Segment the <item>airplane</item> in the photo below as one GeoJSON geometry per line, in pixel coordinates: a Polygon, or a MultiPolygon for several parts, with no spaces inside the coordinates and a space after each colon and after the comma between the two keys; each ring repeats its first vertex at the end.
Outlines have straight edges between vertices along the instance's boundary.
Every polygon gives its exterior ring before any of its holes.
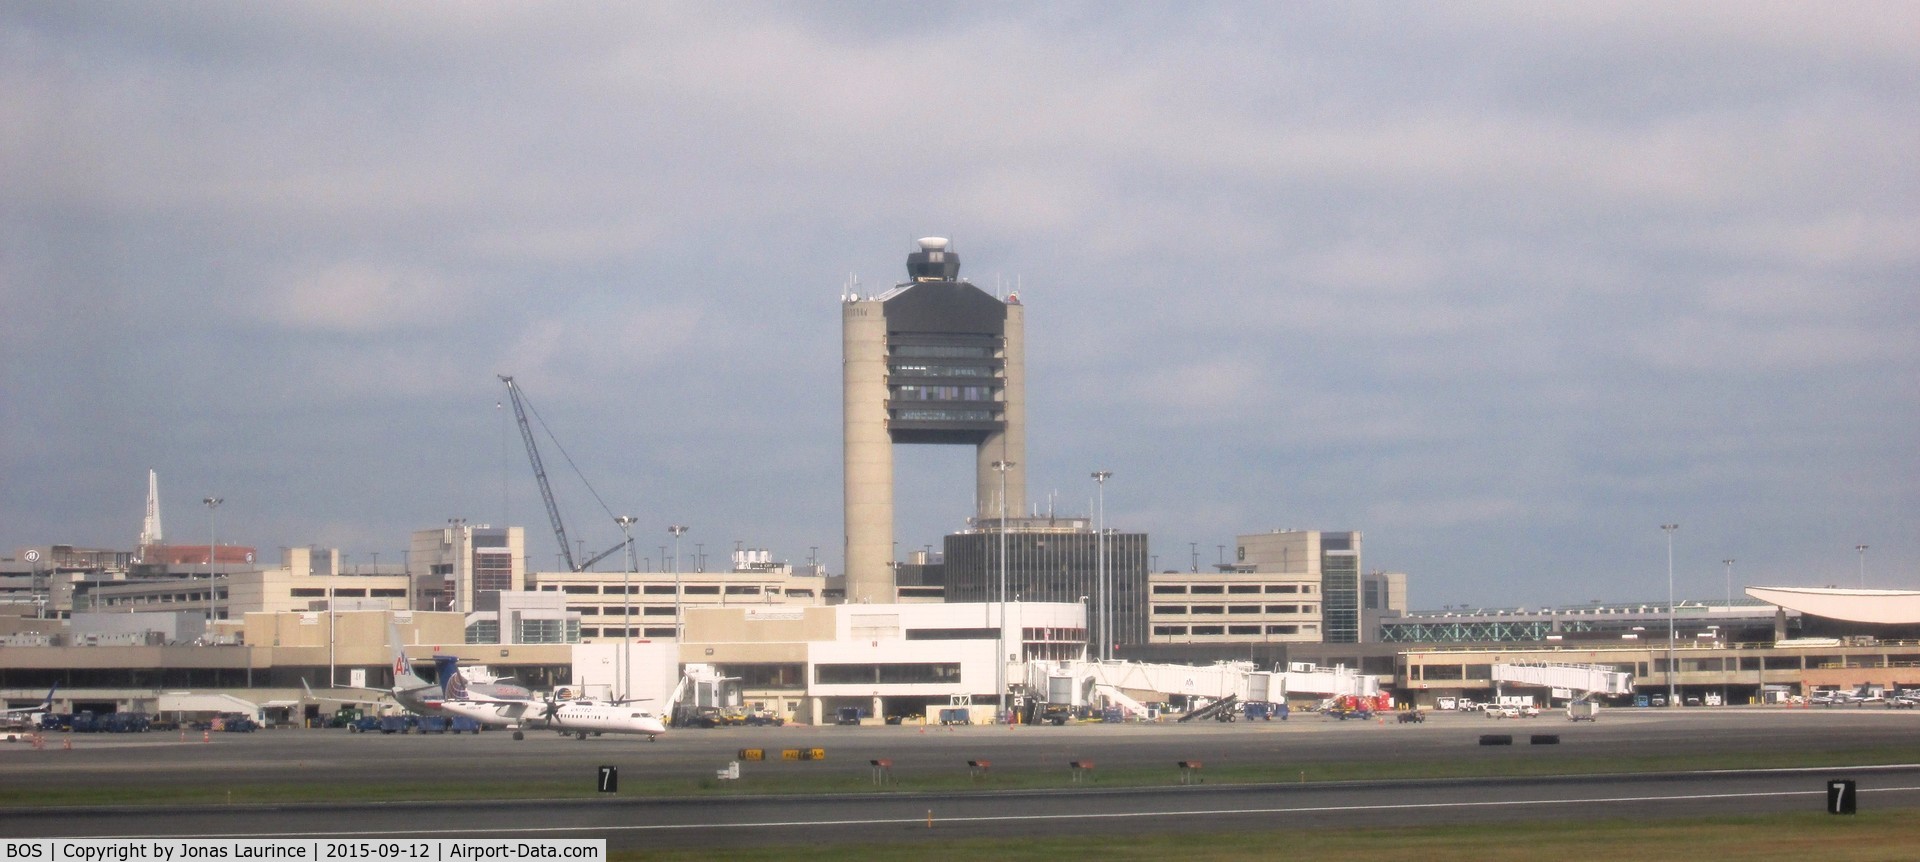
{"type": "Polygon", "coordinates": [[[652,742],[667,731],[662,718],[628,705],[632,701],[622,700],[596,701],[588,699],[568,699],[566,688],[555,692],[537,713],[532,708],[541,703],[531,699],[508,699],[471,696],[471,685],[462,685],[460,675],[448,676],[451,681],[440,704],[441,711],[467,717],[486,725],[514,727],[515,739],[523,738],[521,728],[542,725],[563,735],[573,734],[578,738],[608,733],[646,735],[652,742]]]}
{"type": "MultiPolygon", "coordinates": [[[[666,731],[663,720],[620,702],[548,699],[544,710],[534,711],[540,703],[529,689],[496,678],[481,668],[460,668],[456,656],[434,656],[440,697],[435,699],[430,691],[396,691],[396,698],[415,711],[430,710],[443,714],[465,717],[485,726],[511,728],[514,740],[523,740],[525,727],[543,724],[564,735],[571,733],[582,739],[588,734],[599,735],[606,733],[646,735],[651,742],[666,731]],[[469,670],[478,678],[469,680],[469,670]]],[[[405,656],[396,657],[397,669],[405,656]]]]}
{"type": "Polygon", "coordinates": [[[651,742],[667,732],[664,722],[661,718],[620,701],[600,702],[588,700],[558,701],[550,699],[540,719],[562,735],[572,734],[583,741],[589,734],[598,736],[605,733],[624,734],[645,734],[651,742]]]}
{"type": "Polygon", "coordinates": [[[1807,699],[1810,704],[1825,706],[1831,706],[1838,703],[1844,703],[1848,701],[1849,695],[1838,690],[1818,690],[1807,699]]]}
{"type": "Polygon", "coordinates": [[[29,718],[35,713],[49,713],[53,711],[54,697],[58,684],[55,683],[41,702],[27,707],[17,707],[0,710],[0,719],[12,719],[16,717],[23,719],[29,718]]]}
{"type": "MultiPolygon", "coordinates": [[[[482,679],[469,680],[455,656],[434,656],[438,683],[429,683],[414,674],[395,627],[389,627],[389,640],[394,646],[393,665],[395,684],[386,694],[403,707],[416,714],[463,716],[485,726],[511,728],[514,740],[524,739],[524,727],[542,723],[564,735],[571,733],[582,739],[588,734],[645,734],[650,741],[667,732],[662,719],[625,705],[624,701],[602,703],[586,700],[547,700],[543,710],[534,710],[542,704],[529,689],[497,678],[479,668],[467,668],[482,679]]],[[[315,695],[303,680],[308,699],[348,703],[384,703],[378,699],[328,698],[315,695]]]]}
{"type": "MultiPolygon", "coordinates": [[[[420,715],[439,715],[450,712],[444,708],[447,701],[488,704],[537,703],[531,690],[482,672],[485,681],[469,682],[461,671],[456,656],[434,656],[437,682],[429,682],[414,673],[412,661],[407,658],[397,627],[389,625],[389,641],[393,648],[392,667],[395,684],[389,690],[365,689],[381,693],[385,697],[323,697],[315,694],[303,679],[302,684],[308,700],[327,702],[383,706],[391,700],[410,712],[420,715]]],[[[490,722],[493,726],[506,726],[511,723],[496,719],[490,722]]],[[[451,711],[456,715],[468,715],[464,709],[451,711]]],[[[469,715],[479,721],[478,715],[469,715]]]]}

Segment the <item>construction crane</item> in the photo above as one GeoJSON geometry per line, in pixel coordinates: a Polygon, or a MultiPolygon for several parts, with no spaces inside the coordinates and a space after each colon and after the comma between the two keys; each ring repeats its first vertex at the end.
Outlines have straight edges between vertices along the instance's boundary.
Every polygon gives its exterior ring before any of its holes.
{"type": "Polygon", "coordinates": [[[562,558],[569,571],[576,572],[584,571],[627,545],[624,541],[580,563],[576,563],[563,521],[552,492],[527,415],[520,389],[511,375],[497,375],[506,386],[540,492],[546,507],[562,558]]]}

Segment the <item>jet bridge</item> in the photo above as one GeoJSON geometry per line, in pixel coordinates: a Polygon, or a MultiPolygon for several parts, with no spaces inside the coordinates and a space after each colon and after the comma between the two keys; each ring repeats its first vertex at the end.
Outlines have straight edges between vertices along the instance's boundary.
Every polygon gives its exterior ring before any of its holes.
{"type": "Polygon", "coordinates": [[[1290,664],[1286,670],[1260,671],[1251,662],[1233,661],[1204,666],[1118,662],[1067,662],[1033,661],[1026,668],[1028,692],[1043,693],[1047,702],[1083,706],[1100,705],[1118,706],[1131,715],[1145,715],[1146,709],[1142,702],[1182,696],[1243,702],[1283,702],[1291,695],[1323,697],[1350,695],[1372,697],[1380,694],[1379,678],[1344,667],[1325,668],[1303,663],[1290,664]]]}
{"type": "Polygon", "coordinates": [[[1493,682],[1571,690],[1580,693],[1575,699],[1582,699],[1593,694],[1616,695],[1633,694],[1633,675],[1608,666],[1543,663],[1497,663],[1492,666],[1491,673],[1493,682]]]}

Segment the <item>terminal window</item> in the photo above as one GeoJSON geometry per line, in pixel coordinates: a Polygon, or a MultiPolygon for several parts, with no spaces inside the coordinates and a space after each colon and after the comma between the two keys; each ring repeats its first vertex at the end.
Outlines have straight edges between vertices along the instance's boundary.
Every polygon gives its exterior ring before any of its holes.
{"type": "Polygon", "coordinates": [[[821,664],[815,666],[815,680],[817,684],[932,684],[955,683],[960,682],[960,663],[946,663],[821,664]]]}

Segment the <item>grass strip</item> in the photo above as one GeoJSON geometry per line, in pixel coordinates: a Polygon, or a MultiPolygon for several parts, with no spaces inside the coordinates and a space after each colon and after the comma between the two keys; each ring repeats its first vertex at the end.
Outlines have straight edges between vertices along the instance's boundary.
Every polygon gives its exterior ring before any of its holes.
{"type": "MultiPolygon", "coordinates": [[[[1505,751],[1496,756],[1296,763],[1212,763],[1201,774],[1202,782],[1216,785],[1588,775],[1809,767],[1839,767],[1920,762],[1919,742],[1910,745],[1857,748],[1770,750],[1689,755],[1601,756],[1505,751]]],[[[206,785],[117,783],[87,787],[21,786],[0,788],[0,807],[172,804],[253,804],[597,798],[590,775],[563,779],[531,777],[510,781],[419,780],[394,782],[362,782],[223,779],[206,785]]],[[[744,764],[742,781],[722,781],[712,778],[656,778],[626,784],[620,794],[629,797],[717,797],[741,795],[877,794],[911,792],[995,792],[1075,788],[1067,770],[1000,768],[980,779],[970,777],[963,766],[935,774],[896,769],[890,784],[876,786],[865,771],[825,771],[820,764],[744,764]]],[[[1085,786],[1109,788],[1176,785],[1180,771],[1170,762],[1165,768],[1102,767],[1085,786]]]]}
{"type": "MultiPolygon", "coordinates": [[[[860,860],[864,862],[924,862],[927,858],[1021,860],[1099,859],[1103,862],[1161,861],[1210,862],[1259,859],[1337,859],[1343,862],[1529,862],[1557,858],[1597,858],[1619,860],[1666,860],[1737,859],[1743,862],[1887,862],[1913,860],[1920,846],[1920,810],[1889,810],[1842,816],[1810,813],[1640,821],[1617,820],[1453,826],[1234,832],[1198,832],[1145,835],[941,840],[936,851],[926,843],[785,846],[774,848],[728,848],[723,855],[730,862],[769,860],[860,860]]],[[[671,862],[715,859],[717,854],[710,849],[615,852],[609,862],[671,862]]]]}

